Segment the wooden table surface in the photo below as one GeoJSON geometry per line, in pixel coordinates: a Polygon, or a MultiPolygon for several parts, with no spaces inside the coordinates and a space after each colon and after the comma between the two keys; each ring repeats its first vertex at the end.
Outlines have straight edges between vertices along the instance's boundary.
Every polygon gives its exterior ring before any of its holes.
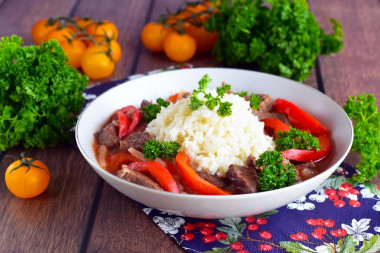
{"type": "MultiPolygon", "coordinates": [[[[32,199],[20,199],[12,195],[5,186],[4,177],[0,175],[0,252],[167,252],[181,252],[180,248],[173,242],[149,219],[133,201],[113,189],[94,172],[77,149],[67,144],[41,150],[18,147],[7,151],[5,155],[16,155],[23,151],[29,155],[45,162],[51,170],[51,181],[47,190],[41,195],[32,199]]],[[[98,19],[108,19],[117,24],[123,55],[112,76],[101,81],[91,81],[90,85],[124,78],[132,74],[146,72],[153,69],[167,67],[174,64],[161,53],[153,53],[144,48],[140,39],[140,31],[147,22],[155,19],[168,8],[174,10],[182,2],[173,0],[50,0],[0,0],[0,37],[15,34],[23,37],[26,44],[32,44],[31,27],[37,20],[60,15],[77,16],[88,16],[98,19]]],[[[318,57],[317,66],[305,83],[323,91],[340,105],[344,104],[348,95],[356,95],[364,92],[373,93],[380,99],[380,2],[376,0],[359,1],[353,0],[339,1],[319,0],[310,2],[311,9],[322,27],[331,32],[328,18],[333,17],[340,21],[344,28],[344,48],[338,55],[318,57]]],[[[196,67],[221,67],[208,52],[196,56],[189,62],[196,67]]],[[[4,156],[4,151],[1,156],[0,174],[4,175],[5,169],[12,159],[4,156]]],[[[357,161],[357,157],[351,153],[345,161],[353,166],[357,161]]],[[[378,177],[375,182],[380,182],[378,177]]]]}

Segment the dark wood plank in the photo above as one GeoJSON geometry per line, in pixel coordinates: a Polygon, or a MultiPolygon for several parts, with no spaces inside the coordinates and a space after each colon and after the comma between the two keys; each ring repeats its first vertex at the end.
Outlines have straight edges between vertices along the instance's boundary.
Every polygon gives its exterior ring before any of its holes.
{"type": "Polygon", "coordinates": [[[141,253],[160,252],[182,252],[181,248],[170,239],[139,207],[135,202],[118,192],[106,183],[105,183],[99,207],[90,241],[86,252],[137,252],[141,253]]]}
{"type": "MultiPolygon", "coordinates": [[[[100,180],[81,156],[79,150],[69,145],[61,145],[54,148],[47,148],[43,150],[26,150],[20,147],[10,150],[5,154],[16,156],[25,151],[28,157],[33,157],[42,161],[48,166],[51,174],[50,182],[46,191],[41,195],[31,199],[21,199],[16,197],[7,190],[4,181],[4,176],[0,177],[0,217],[0,250],[6,252],[78,252],[81,245],[97,186],[100,180]]],[[[2,176],[7,167],[13,160],[5,155],[0,165],[2,176]]]]}
{"type": "Polygon", "coordinates": [[[334,99],[338,104],[343,105],[349,95],[357,95],[363,92],[374,93],[379,98],[376,105],[380,106],[380,87],[379,83],[380,77],[380,60],[379,62],[380,52],[379,48],[380,40],[380,2],[375,0],[359,2],[354,0],[340,1],[333,1],[323,0],[321,1],[310,1],[311,9],[315,14],[318,21],[327,32],[332,30],[328,20],[331,17],[335,18],[343,24],[344,38],[344,47],[341,52],[333,56],[324,56],[320,57],[321,69],[327,95],[334,99]]]}
{"type": "MultiPolygon", "coordinates": [[[[94,197],[100,179],[92,171],[77,149],[70,145],[62,145],[55,148],[49,148],[42,150],[31,149],[27,150],[21,147],[12,149],[5,154],[10,155],[17,155],[24,150],[29,155],[45,162],[51,170],[51,180],[49,186],[43,194],[35,198],[26,200],[20,199],[12,195],[6,188],[4,181],[4,177],[0,177],[0,202],[5,204],[1,205],[0,240],[0,247],[2,251],[11,252],[76,252],[80,249],[94,197]]],[[[68,15],[77,1],[28,1],[16,0],[3,2],[0,11],[0,36],[15,34],[23,37],[26,44],[32,44],[31,31],[32,26],[38,19],[61,15],[68,15]]],[[[4,172],[6,167],[13,161],[6,157],[2,159],[0,169],[4,172]]]]}
{"type": "Polygon", "coordinates": [[[54,0],[49,2],[42,0],[31,1],[25,0],[13,0],[9,1],[4,1],[2,5],[0,0],[0,23],[1,25],[0,36],[9,36],[13,34],[23,37],[25,45],[34,44],[31,35],[31,30],[34,23],[41,19],[63,15],[68,15],[73,7],[74,7],[77,0],[70,0],[64,1],[54,0]]]}
{"type": "MultiPolygon", "coordinates": [[[[369,93],[373,93],[377,98],[377,106],[380,107],[380,87],[379,83],[380,77],[380,51],[378,47],[380,40],[380,21],[380,2],[374,0],[370,1],[360,2],[353,0],[343,1],[332,1],[322,0],[317,2],[311,0],[310,5],[312,10],[321,26],[326,31],[331,32],[332,30],[328,20],[331,16],[343,24],[344,36],[344,47],[341,52],[333,56],[321,56],[320,58],[322,76],[325,87],[326,94],[336,101],[339,105],[344,105],[349,95],[358,95],[364,92],[369,93]]],[[[355,153],[350,153],[344,161],[353,166],[360,162],[360,157],[355,153]]],[[[380,185],[380,173],[377,178],[372,181],[380,185]]]]}

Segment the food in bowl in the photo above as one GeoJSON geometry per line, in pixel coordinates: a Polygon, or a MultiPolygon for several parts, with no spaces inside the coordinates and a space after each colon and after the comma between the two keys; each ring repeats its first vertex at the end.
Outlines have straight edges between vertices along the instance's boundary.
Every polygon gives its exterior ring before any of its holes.
{"type": "Polygon", "coordinates": [[[329,130],[313,117],[291,102],[280,98],[273,101],[270,95],[259,94],[233,93],[230,85],[223,85],[212,91],[207,89],[211,79],[206,75],[199,82],[199,89],[192,92],[181,91],[171,96],[166,100],[158,98],[156,103],[144,100],[139,108],[129,105],[116,111],[96,134],[94,148],[98,162],[106,170],[128,181],[155,189],[178,193],[216,195],[241,194],[277,189],[300,182],[316,175],[323,170],[322,160],[330,154],[331,142],[329,138],[329,130]]]}

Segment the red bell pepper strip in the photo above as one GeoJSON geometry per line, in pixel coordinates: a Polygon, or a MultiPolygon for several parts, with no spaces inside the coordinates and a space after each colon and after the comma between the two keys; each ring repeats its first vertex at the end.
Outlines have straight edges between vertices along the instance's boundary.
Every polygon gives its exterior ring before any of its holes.
{"type": "Polygon", "coordinates": [[[130,126],[130,122],[128,118],[123,112],[119,110],[118,112],[117,110],[117,114],[119,122],[119,126],[118,137],[121,139],[126,135],[128,130],[130,126]]]}
{"type": "Polygon", "coordinates": [[[180,171],[185,181],[191,190],[200,194],[207,195],[229,195],[232,194],[228,192],[205,180],[199,176],[196,172],[188,163],[190,162],[190,158],[186,154],[182,152],[178,152],[176,157],[176,161],[180,169],[180,171]]]}
{"type": "Polygon", "coordinates": [[[135,162],[128,165],[128,168],[133,169],[140,171],[147,171],[155,178],[156,178],[161,187],[166,191],[175,193],[179,193],[179,190],[177,184],[167,168],[166,168],[158,162],[153,161],[151,162],[135,162]]]}
{"type": "Polygon", "coordinates": [[[263,119],[260,121],[264,122],[265,126],[264,124],[265,129],[269,129],[273,131],[274,131],[275,136],[279,131],[284,131],[288,132],[289,130],[289,126],[281,121],[277,119],[271,118],[265,118],[267,119],[263,119]]]}
{"type": "Polygon", "coordinates": [[[293,103],[284,99],[279,98],[275,100],[273,108],[274,108],[274,111],[281,113],[285,113],[288,117],[291,123],[295,128],[306,129],[310,129],[311,133],[317,136],[329,133],[329,130],[315,118],[309,114],[293,103]]]}
{"type": "Polygon", "coordinates": [[[291,149],[283,151],[282,152],[283,157],[287,159],[292,160],[303,162],[311,161],[317,161],[323,158],[327,155],[328,155],[330,151],[332,146],[328,137],[326,134],[324,134],[318,137],[318,138],[320,145],[320,150],[318,151],[313,150],[309,150],[291,149]]]}
{"type": "Polygon", "coordinates": [[[119,110],[126,114],[132,114],[131,117],[131,123],[127,131],[126,135],[130,134],[136,127],[140,121],[141,119],[141,114],[139,110],[135,107],[133,105],[129,105],[129,106],[124,107],[119,110]]]}

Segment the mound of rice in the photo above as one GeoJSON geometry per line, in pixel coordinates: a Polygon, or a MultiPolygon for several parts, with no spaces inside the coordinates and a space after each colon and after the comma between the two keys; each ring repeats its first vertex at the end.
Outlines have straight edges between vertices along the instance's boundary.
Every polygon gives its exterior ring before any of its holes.
{"type": "Polygon", "coordinates": [[[226,173],[230,164],[245,165],[247,157],[250,155],[257,157],[265,151],[274,149],[274,144],[272,138],[263,133],[264,123],[260,122],[256,116],[251,113],[250,103],[239,96],[230,94],[226,94],[222,100],[232,102],[232,115],[225,117],[221,117],[216,113],[217,107],[211,112],[205,105],[194,111],[189,109],[190,98],[183,99],[174,104],[170,104],[167,108],[162,107],[156,119],[149,123],[146,130],[153,138],[159,141],[178,141],[181,145],[180,151],[185,153],[190,156],[191,161],[190,165],[198,170],[203,170],[213,175],[217,172],[217,175],[222,176],[226,173]]]}

